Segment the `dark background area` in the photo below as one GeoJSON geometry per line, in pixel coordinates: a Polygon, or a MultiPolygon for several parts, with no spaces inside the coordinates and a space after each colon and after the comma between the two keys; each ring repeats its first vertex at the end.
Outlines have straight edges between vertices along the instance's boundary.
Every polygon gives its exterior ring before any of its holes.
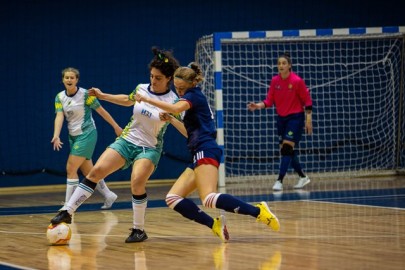
{"type": "MultiPolygon", "coordinates": [[[[140,83],[149,83],[149,72],[147,66],[152,56],[151,49],[152,45],[171,50],[183,66],[194,59],[195,43],[200,37],[217,32],[333,28],[390,26],[405,25],[405,18],[399,1],[389,0],[377,4],[367,1],[239,1],[198,0],[192,1],[108,1],[104,0],[72,1],[22,1],[5,1],[0,10],[0,72],[1,80],[0,117],[1,121],[0,142],[0,186],[17,186],[65,183],[65,165],[69,151],[66,125],[62,130],[61,137],[65,147],[59,152],[54,152],[50,142],[53,134],[54,110],[54,100],[57,93],[64,89],[61,80],[61,69],[70,66],[80,69],[81,75],[79,86],[86,88],[95,86],[106,92],[128,94],[140,83]]],[[[152,179],[176,178],[184,168],[189,157],[183,138],[170,126],[166,134],[164,152],[159,166],[152,179]]],[[[114,139],[113,129],[95,113],[93,113],[100,134],[93,162],[114,139]]],[[[123,107],[101,102],[123,128],[128,122],[132,113],[132,107],[123,107]]],[[[131,169],[109,175],[108,181],[129,180],[131,169]]]]}

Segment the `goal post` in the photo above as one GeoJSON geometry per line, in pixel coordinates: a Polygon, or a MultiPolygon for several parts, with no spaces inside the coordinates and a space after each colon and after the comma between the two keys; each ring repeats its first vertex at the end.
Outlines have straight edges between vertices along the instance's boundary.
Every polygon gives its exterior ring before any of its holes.
{"type": "Polygon", "coordinates": [[[404,54],[405,26],[392,27],[286,30],[279,31],[222,32],[201,37],[196,43],[195,58],[204,71],[205,79],[201,87],[207,97],[215,115],[218,143],[224,152],[219,171],[219,187],[225,186],[227,181],[246,179],[269,178],[278,173],[279,161],[279,144],[275,123],[275,108],[249,112],[246,105],[249,101],[260,102],[266,97],[270,80],[277,72],[277,57],[286,52],[290,52],[293,71],[303,78],[310,90],[313,101],[313,117],[314,135],[304,136],[297,149],[305,171],[311,175],[336,174],[349,177],[365,174],[375,174],[403,170],[405,162],[404,145],[405,138],[404,111],[404,54]]]}

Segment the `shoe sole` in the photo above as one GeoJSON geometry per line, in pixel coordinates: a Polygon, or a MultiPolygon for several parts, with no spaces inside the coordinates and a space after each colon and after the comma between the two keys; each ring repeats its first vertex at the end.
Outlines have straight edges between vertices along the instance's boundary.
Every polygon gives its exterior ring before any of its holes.
{"type": "Polygon", "coordinates": [[[227,230],[226,223],[226,219],[224,215],[221,215],[219,218],[222,225],[221,229],[223,233],[224,238],[223,240],[220,236],[220,238],[224,243],[228,242],[229,238],[229,234],[227,230]]]}
{"type": "Polygon", "coordinates": [[[131,241],[127,239],[126,238],[125,243],[137,243],[142,242],[148,239],[148,238],[147,234],[144,238],[138,240],[138,239],[135,241],[131,241]]]}

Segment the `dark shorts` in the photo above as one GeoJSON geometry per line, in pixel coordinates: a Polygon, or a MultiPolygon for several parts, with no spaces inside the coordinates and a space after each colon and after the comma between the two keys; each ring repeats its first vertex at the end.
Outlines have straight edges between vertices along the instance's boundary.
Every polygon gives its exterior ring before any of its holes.
{"type": "Polygon", "coordinates": [[[215,166],[218,168],[220,164],[222,156],[222,152],[221,148],[210,148],[202,150],[201,150],[195,153],[193,153],[193,162],[192,166],[188,166],[188,167],[193,169],[200,165],[205,164],[210,164],[215,166]]]}
{"type": "Polygon", "coordinates": [[[298,144],[302,137],[305,125],[305,114],[303,113],[299,113],[295,114],[289,115],[285,117],[278,116],[277,119],[277,127],[280,143],[284,140],[295,142],[295,144],[298,144]]]}

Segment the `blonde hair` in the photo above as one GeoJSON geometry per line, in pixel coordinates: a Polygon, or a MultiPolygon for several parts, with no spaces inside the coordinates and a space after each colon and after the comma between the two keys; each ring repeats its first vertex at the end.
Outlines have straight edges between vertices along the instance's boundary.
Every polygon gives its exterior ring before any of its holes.
{"type": "Polygon", "coordinates": [[[197,63],[193,62],[192,62],[186,67],[179,67],[175,72],[173,77],[178,78],[183,80],[187,82],[194,83],[198,84],[204,80],[203,73],[201,69],[197,63]]]}

